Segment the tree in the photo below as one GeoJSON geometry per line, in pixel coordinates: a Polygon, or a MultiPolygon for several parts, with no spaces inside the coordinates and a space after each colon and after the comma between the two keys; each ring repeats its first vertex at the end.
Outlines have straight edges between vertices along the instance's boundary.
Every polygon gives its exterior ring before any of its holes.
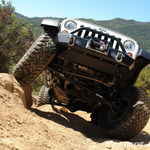
{"type": "Polygon", "coordinates": [[[10,63],[16,63],[34,42],[35,38],[33,31],[31,29],[31,24],[27,24],[27,23],[25,20],[21,19],[16,19],[15,15],[13,14],[15,10],[15,8],[10,4],[12,3],[8,2],[6,4],[5,0],[2,0],[2,4],[0,4],[0,72],[6,72],[8,68],[8,65],[10,65],[10,63]]]}

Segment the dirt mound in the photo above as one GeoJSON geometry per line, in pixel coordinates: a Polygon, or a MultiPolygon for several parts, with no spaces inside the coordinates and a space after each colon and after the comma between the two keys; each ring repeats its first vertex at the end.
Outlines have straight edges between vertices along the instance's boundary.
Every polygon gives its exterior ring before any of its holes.
{"type": "MultiPolygon", "coordinates": [[[[143,148],[150,149],[150,135],[149,137],[150,129],[150,121],[141,133],[133,139],[129,141],[121,141],[109,139],[100,131],[99,127],[90,123],[90,114],[80,111],[73,113],[61,111],[62,110],[58,107],[53,108],[49,105],[45,105],[35,109],[34,103],[30,110],[28,110],[24,107],[21,99],[25,98],[24,92],[19,84],[12,75],[4,74],[0,74],[0,149],[3,150],[102,150],[106,149],[119,150],[134,150],[138,149],[142,150],[143,148]]],[[[37,99],[37,97],[33,95],[33,99],[37,99]]]]}

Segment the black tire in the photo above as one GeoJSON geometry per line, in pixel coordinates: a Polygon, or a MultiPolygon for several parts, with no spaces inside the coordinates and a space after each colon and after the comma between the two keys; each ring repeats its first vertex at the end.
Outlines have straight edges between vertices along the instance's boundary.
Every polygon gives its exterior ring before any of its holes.
{"type": "Polygon", "coordinates": [[[51,89],[47,87],[44,85],[43,85],[40,91],[39,96],[37,101],[36,106],[37,107],[47,104],[50,104],[50,91],[51,89]]]}
{"type": "Polygon", "coordinates": [[[142,131],[141,130],[146,126],[146,125],[149,119],[149,104],[148,99],[145,93],[135,87],[127,87],[129,88],[124,88],[119,91],[116,98],[116,102],[120,105],[121,105],[121,103],[125,110],[126,109],[124,113],[114,114],[108,105],[105,105],[101,107],[99,112],[98,119],[98,123],[102,130],[111,138],[122,140],[128,140],[132,138],[142,131]]]}
{"type": "Polygon", "coordinates": [[[54,37],[50,33],[46,32],[39,37],[29,49],[21,59],[16,65],[13,69],[12,74],[18,79],[24,82],[24,83],[28,83],[28,84],[33,82],[47,66],[53,59],[57,52],[55,43],[54,42],[54,37]]]}

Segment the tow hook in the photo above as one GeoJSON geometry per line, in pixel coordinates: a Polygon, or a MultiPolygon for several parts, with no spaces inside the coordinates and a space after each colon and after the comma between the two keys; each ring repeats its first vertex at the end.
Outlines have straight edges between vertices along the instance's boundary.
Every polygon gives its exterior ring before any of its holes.
{"type": "Polygon", "coordinates": [[[118,62],[122,62],[122,58],[126,56],[121,52],[118,52],[115,58],[116,61],[118,62]]]}
{"type": "Polygon", "coordinates": [[[68,45],[70,46],[74,46],[75,41],[75,37],[71,36],[66,37],[70,39],[69,40],[68,45]]]}

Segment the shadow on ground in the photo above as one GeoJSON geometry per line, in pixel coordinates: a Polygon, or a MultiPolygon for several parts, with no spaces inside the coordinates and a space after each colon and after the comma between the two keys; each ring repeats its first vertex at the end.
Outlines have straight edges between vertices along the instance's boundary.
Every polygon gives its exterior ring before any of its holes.
{"type": "Polygon", "coordinates": [[[96,139],[101,138],[106,138],[106,135],[102,132],[98,126],[93,124],[81,117],[76,114],[72,114],[74,113],[60,111],[56,109],[55,112],[47,112],[43,111],[33,108],[30,110],[32,111],[38,115],[39,116],[44,118],[55,122],[68,128],[71,128],[82,133],[85,136],[89,138],[90,138],[95,141],[96,139]]]}
{"type": "MultiPolygon", "coordinates": [[[[76,114],[68,112],[65,112],[61,111],[54,107],[53,112],[39,110],[39,109],[34,108],[30,109],[39,116],[46,119],[53,121],[68,128],[71,128],[75,130],[75,131],[79,131],[81,133],[86,137],[92,139],[93,141],[101,143],[106,141],[111,140],[115,142],[119,142],[119,140],[111,139],[108,138],[101,130],[98,125],[95,125],[91,123],[85,119],[76,114]]],[[[129,141],[127,141],[133,143],[137,142],[143,144],[148,144],[150,140],[150,136],[147,132],[143,131],[135,137],[129,141]]]]}

